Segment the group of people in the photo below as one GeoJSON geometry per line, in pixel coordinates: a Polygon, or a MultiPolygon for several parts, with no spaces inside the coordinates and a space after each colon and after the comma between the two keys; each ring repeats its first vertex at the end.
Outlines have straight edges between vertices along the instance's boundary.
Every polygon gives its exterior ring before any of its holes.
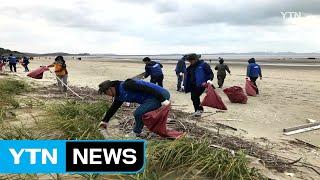
{"type": "Polygon", "coordinates": [[[6,57],[2,55],[0,60],[0,64],[3,63],[9,63],[10,71],[13,72],[17,72],[17,64],[20,63],[21,63],[24,68],[25,68],[25,72],[29,72],[29,70],[28,66],[30,62],[30,61],[29,57],[25,56],[21,57],[23,58],[18,58],[12,54],[11,54],[7,57],[6,57]]]}
{"type": "MultiPolygon", "coordinates": [[[[145,64],[145,73],[144,78],[150,76],[150,83],[143,80],[132,79],[128,79],[124,81],[112,81],[108,80],[103,82],[99,85],[99,93],[113,97],[113,103],[98,126],[104,131],[107,131],[109,121],[124,102],[137,103],[141,105],[134,111],[135,126],[130,135],[138,137],[143,136],[143,123],[142,116],[144,114],[170,104],[170,92],[163,87],[163,81],[164,77],[162,69],[163,67],[159,62],[153,61],[148,56],[142,60],[145,64]]],[[[214,74],[209,64],[202,60],[200,55],[193,53],[183,56],[178,62],[175,70],[177,77],[177,91],[183,91],[186,93],[191,93],[191,99],[193,103],[194,111],[193,116],[198,117],[202,115],[203,111],[203,107],[201,106],[200,97],[205,90],[204,84],[209,84],[213,86],[213,82],[214,74]],[[190,63],[188,67],[186,66],[185,60],[190,63]]],[[[249,78],[255,83],[258,77],[262,78],[261,69],[259,65],[255,63],[255,59],[251,58],[248,62],[247,73],[247,77],[249,78]]],[[[215,68],[217,71],[218,87],[222,88],[227,71],[231,75],[230,69],[224,62],[223,58],[219,58],[219,63],[215,68]]]]}
{"type": "MultiPolygon", "coordinates": [[[[170,105],[170,92],[163,87],[163,83],[164,75],[162,69],[163,67],[161,63],[152,60],[148,57],[144,57],[143,61],[145,64],[145,69],[144,78],[150,77],[150,82],[138,79],[128,79],[124,81],[114,80],[107,80],[99,84],[99,93],[113,97],[113,102],[101,121],[99,125],[102,131],[107,131],[109,121],[124,102],[137,103],[141,105],[134,111],[135,126],[130,135],[136,137],[143,136],[142,130],[144,125],[142,118],[144,114],[157,109],[161,107],[170,105]]],[[[204,109],[201,105],[200,97],[205,90],[204,84],[208,84],[213,85],[214,74],[209,64],[202,60],[200,55],[194,53],[183,56],[177,63],[175,70],[177,78],[177,91],[188,93],[191,92],[191,99],[193,103],[194,111],[193,116],[198,117],[202,115],[204,109]],[[190,62],[187,68],[186,66],[186,61],[190,62]]],[[[48,68],[53,67],[57,78],[58,85],[61,91],[66,92],[67,90],[67,82],[68,74],[66,62],[62,56],[57,56],[52,64],[47,66],[48,68]]],[[[254,57],[248,60],[247,72],[247,76],[256,86],[256,81],[258,77],[262,78],[261,67],[256,63],[254,57]]],[[[217,71],[218,86],[222,89],[227,72],[231,74],[229,67],[224,62],[223,58],[219,58],[219,63],[215,68],[217,71]]],[[[16,57],[11,54],[8,58],[1,57],[1,61],[6,63],[8,60],[11,71],[16,71],[16,64],[18,61],[16,57]]],[[[27,67],[29,63],[28,60],[24,60],[24,64],[26,65],[26,71],[30,71],[27,67]]]]}

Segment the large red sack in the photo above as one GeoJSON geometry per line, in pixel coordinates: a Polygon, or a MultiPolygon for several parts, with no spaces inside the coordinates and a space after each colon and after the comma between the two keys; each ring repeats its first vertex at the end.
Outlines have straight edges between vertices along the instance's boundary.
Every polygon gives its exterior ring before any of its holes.
{"type": "Polygon", "coordinates": [[[232,86],[234,87],[227,88],[223,90],[226,95],[228,96],[229,100],[233,103],[239,103],[246,104],[248,99],[244,92],[242,88],[238,86],[232,86]]]}
{"type": "Polygon", "coordinates": [[[5,66],[5,63],[0,63],[0,71],[4,70],[3,69],[3,66],[5,66]]]}
{"type": "Polygon", "coordinates": [[[41,79],[43,78],[43,74],[44,72],[49,70],[49,68],[45,66],[42,66],[37,69],[33,71],[32,71],[26,75],[28,76],[35,79],[41,79]]]}
{"type": "Polygon", "coordinates": [[[216,92],[213,88],[212,86],[207,84],[206,87],[207,92],[204,98],[201,103],[201,106],[205,106],[215,108],[222,110],[227,110],[227,108],[223,102],[221,98],[216,92]]]}
{"type": "Polygon", "coordinates": [[[253,82],[247,79],[246,80],[245,89],[248,96],[254,96],[258,95],[256,94],[257,88],[253,83],[253,82]]]}
{"type": "Polygon", "coordinates": [[[150,131],[155,133],[163,137],[172,138],[172,139],[176,139],[180,137],[184,134],[183,132],[175,131],[176,130],[167,129],[167,120],[170,109],[170,106],[163,106],[158,109],[147,113],[143,115],[142,119],[144,123],[144,124],[150,131]]]}

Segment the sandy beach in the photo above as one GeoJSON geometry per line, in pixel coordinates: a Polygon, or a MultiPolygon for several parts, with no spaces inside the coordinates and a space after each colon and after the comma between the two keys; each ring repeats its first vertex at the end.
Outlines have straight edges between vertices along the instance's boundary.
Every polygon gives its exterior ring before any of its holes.
{"type": "MultiPolygon", "coordinates": [[[[282,129],[307,123],[306,118],[314,119],[320,121],[320,103],[319,99],[320,91],[320,82],[318,79],[320,72],[318,67],[310,67],[306,68],[302,67],[292,67],[262,66],[264,79],[257,82],[261,92],[258,97],[249,97],[248,104],[237,104],[231,103],[221,89],[217,89],[218,94],[220,95],[228,108],[227,112],[221,113],[217,113],[207,117],[203,118],[200,123],[204,125],[211,121],[220,121],[231,126],[244,130],[245,137],[255,138],[259,138],[263,137],[277,141],[287,137],[282,134],[282,129]],[[235,119],[240,121],[224,121],[227,119],[235,119]]],[[[79,61],[66,58],[67,62],[69,74],[68,80],[70,85],[85,87],[86,86],[97,89],[98,84],[103,81],[108,79],[113,80],[123,80],[134,76],[144,71],[144,65],[141,61],[133,62],[113,62],[97,60],[87,60],[79,61]]],[[[190,94],[181,93],[176,91],[176,76],[174,70],[175,64],[168,64],[163,61],[165,78],[164,81],[164,87],[170,91],[173,108],[189,112],[193,111],[192,103],[190,99],[190,94]]],[[[230,65],[232,76],[227,76],[224,87],[239,86],[244,87],[246,67],[245,65],[230,65]]],[[[293,136],[314,144],[320,146],[320,130],[298,134],[293,136]]],[[[42,58],[31,61],[30,68],[34,69],[42,65],[47,65],[51,63],[53,59],[42,58]]],[[[45,73],[43,80],[35,80],[45,84],[55,83],[53,76],[49,73],[45,73]]],[[[215,109],[205,108],[205,112],[215,112],[215,109]]],[[[210,64],[214,68],[215,62],[210,64]]],[[[213,82],[217,84],[216,77],[213,82]]]]}
{"type": "MultiPolygon", "coordinates": [[[[303,156],[305,161],[315,165],[320,166],[320,153],[311,148],[301,148],[296,145],[290,144],[290,141],[297,139],[307,142],[319,147],[320,145],[320,130],[316,130],[290,136],[283,135],[283,129],[300,125],[307,123],[306,118],[320,121],[320,103],[319,99],[320,91],[320,80],[317,79],[320,75],[319,67],[315,66],[301,66],[297,65],[291,66],[289,62],[285,66],[279,65],[275,65],[273,60],[264,62],[274,65],[262,65],[263,79],[257,81],[260,91],[260,95],[256,97],[249,97],[247,104],[237,104],[231,103],[221,89],[216,89],[229,110],[223,112],[210,108],[206,107],[202,119],[197,119],[189,118],[188,120],[200,126],[205,127],[210,129],[212,123],[221,123],[236,128],[238,131],[221,130],[221,132],[236,136],[259,143],[263,146],[270,148],[279,155],[293,159],[297,159],[303,156]]],[[[139,74],[144,71],[144,65],[142,61],[123,61],[94,59],[78,61],[70,57],[66,57],[67,66],[69,74],[68,83],[72,86],[98,88],[98,84],[105,80],[124,80],[139,74]]],[[[193,111],[192,101],[189,94],[176,91],[176,85],[175,64],[171,62],[162,61],[165,76],[164,83],[164,87],[170,91],[171,95],[172,108],[189,113],[193,111]]],[[[239,86],[244,87],[245,79],[246,65],[242,63],[235,63],[230,63],[231,75],[228,75],[225,81],[224,88],[234,86],[239,86]]],[[[38,84],[42,86],[49,86],[56,83],[54,76],[49,72],[44,73],[43,79],[37,80],[27,77],[20,64],[17,75],[22,79],[31,84],[38,84]]],[[[53,58],[44,57],[38,58],[38,57],[31,61],[30,68],[32,70],[44,65],[48,65],[53,62],[53,58]]],[[[213,70],[217,62],[212,61],[211,66],[213,70]]],[[[217,80],[215,76],[214,82],[217,87],[217,80]]],[[[8,73],[8,67],[4,70],[8,73]]]]}

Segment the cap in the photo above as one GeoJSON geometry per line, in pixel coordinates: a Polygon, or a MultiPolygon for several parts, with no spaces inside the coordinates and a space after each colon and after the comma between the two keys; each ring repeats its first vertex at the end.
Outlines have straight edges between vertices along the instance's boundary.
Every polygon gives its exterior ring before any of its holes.
{"type": "Polygon", "coordinates": [[[201,56],[202,55],[197,55],[196,53],[192,53],[188,55],[187,60],[198,60],[201,56]]]}
{"type": "Polygon", "coordinates": [[[106,93],[107,90],[114,86],[114,81],[107,80],[99,84],[99,88],[98,92],[101,94],[106,93]]]}

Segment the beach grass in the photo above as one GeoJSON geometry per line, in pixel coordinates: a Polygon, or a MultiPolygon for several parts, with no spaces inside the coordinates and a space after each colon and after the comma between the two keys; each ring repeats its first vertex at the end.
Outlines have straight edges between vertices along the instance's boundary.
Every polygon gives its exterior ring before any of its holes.
{"type": "MultiPolygon", "coordinates": [[[[160,179],[264,179],[256,169],[248,167],[248,161],[244,152],[240,151],[233,154],[225,150],[210,147],[210,141],[207,139],[201,139],[183,138],[175,141],[169,140],[149,140],[147,144],[147,160],[145,168],[143,172],[139,174],[129,175],[104,175],[100,174],[62,175],[55,175],[47,176],[51,179],[69,179],[75,176],[82,179],[137,179],[141,180],[160,179]]],[[[38,122],[34,123],[33,127],[25,126],[1,125],[2,130],[0,139],[46,139],[91,140],[104,139],[98,129],[98,124],[109,106],[105,101],[96,101],[92,102],[80,101],[62,100],[60,101],[47,104],[42,107],[46,114],[46,116],[38,122]]],[[[8,95],[12,95],[25,92],[29,87],[22,83],[1,82],[4,84],[9,83],[9,87],[2,89],[8,95]],[[18,90],[12,87],[19,87],[26,90],[18,90]]],[[[32,178],[37,179],[42,175],[13,175],[18,179],[32,178]]]]}
{"type": "Polygon", "coordinates": [[[19,107],[19,103],[16,99],[15,96],[20,94],[22,93],[29,92],[33,89],[28,84],[23,81],[11,79],[5,78],[7,79],[1,78],[0,81],[0,120],[3,120],[6,114],[6,109],[10,109],[11,108],[15,109],[19,107]]]}

